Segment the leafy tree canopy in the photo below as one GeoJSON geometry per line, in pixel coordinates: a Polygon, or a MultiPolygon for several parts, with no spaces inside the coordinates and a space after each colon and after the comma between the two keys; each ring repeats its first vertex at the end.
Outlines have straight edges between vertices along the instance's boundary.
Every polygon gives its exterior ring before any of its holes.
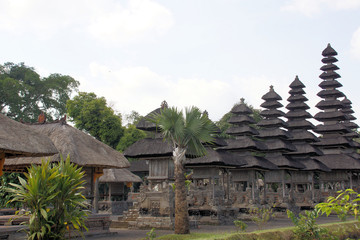
{"type": "Polygon", "coordinates": [[[32,122],[36,120],[42,110],[48,119],[53,120],[54,118],[58,118],[66,113],[66,101],[69,100],[72,92],[77,90],[80,83],[68,75],[52,74],[50,76],[43,78],[36,72],[34,68],[26,66],[24,63],[15,64],[10,62],[0,66],[0,111],[10,117],[17,120],[21,119],[28,122],[32,122]]]}
{"type": "Polygon", "coordinates": [[[137,141],[146,137],[147,136],[145,132],[136,128],[136,126],[132,124],[129,124],[126,128],[123,136],[120,140],[116,148],[118,151],[122,152],[128,147],[137,141]]]}
{"type": "Polygon", "coordinates": [[[67,104],[66,104],[68,111],[69,116],[73,119],[76,127],[81,130],[84,130],[94,137],[98,140],[101,141],[115,149],[124,133],[124,130],[122,126],[122,118],[120,114],[115,114],[113,109],[107,105],[106,99],[103,97],[97,97],[95,93],[78,92],[80,93],[71,100],[68,100],[67,104]]]}

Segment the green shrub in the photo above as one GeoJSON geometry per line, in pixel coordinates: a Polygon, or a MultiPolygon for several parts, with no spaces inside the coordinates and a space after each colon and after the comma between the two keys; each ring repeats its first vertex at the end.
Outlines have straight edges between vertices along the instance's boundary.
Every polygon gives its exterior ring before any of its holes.
{"type": "Polygon", "coordinates": [[[153,228],[148,232],[145,234],[148,236],[143,239],[144,240],[152,240],[156,238],[155,228],[153,228]]]}
{"type": "Polygon", "coordinates": [[[309,211],[305,211],[305,215],[301,214],[297,217],[295,215],[292,211],[288,210],[287,209],[287,214],[290,219],[291,219],[295,226],[295,228],[293,232],[294,234],[294,239],[305,240],[320,239],[324,239],[327,233],[327,229],[323,228],[321,228],[316,224],[316,220],[319,216],[319,211],[317,210],[309,211]]]}
{"type": "Polygon", "coordinates": [[[44,162],[39,166],[34,165],[28,169],[28,173],[25,173],[25,179],[19,177],[20,184],[11,184],[14,188],[7,189],[12,195],[10,202],[20,202],[28,208],[27,212],[21,214],[17,211],[17,215],[23,216],[24,215],[30,216],[29,222],[25,223],[29,228],[27,234],[29,239],[63,239],[67,230],[75,229],[81,233],[82,228],[87,229],[85,225],[85,220],[88,214],[87,210],[83,209],[87,207],[86,199],[81,192],[83,188],[84,181],[83,179],[84,173],[81,168],[77,168],[74,164],[70,163],[69,157],[64,161],[62,160],[58,163],[51,164],[50,161],[44,162]]]}
{"type": "Polygon", "coordinates": [[[348,216],[348,215],[352,215],[357,219],[360,210],[359,207],[358,203],[360,200],[360,194],[351,189],[346,189],[344,192],[343,190],[336,192],[339,194],[336,196],[329,196],[326,202],[317,204],[316,207],[318,209],[324,214],[324,213],[328,216],[333,212],[337,214],[338,218],[342,221],[346,221],[348,216]]]}
{"type": "Polygon", "coordinates": [[[263,228],[269,221],[274,215],[272,207],[263,207],[259,208],[254,208],[250,210],[250,217],[253,222],[257,225],[259,230],[263,229],[263,228]]]}
{"type": "Polygon", "coordinates": [[[234,223],[237,229],[237,231],[245,232],[248,225],[242,221],[240,220],[235,220],[234,223]]]}

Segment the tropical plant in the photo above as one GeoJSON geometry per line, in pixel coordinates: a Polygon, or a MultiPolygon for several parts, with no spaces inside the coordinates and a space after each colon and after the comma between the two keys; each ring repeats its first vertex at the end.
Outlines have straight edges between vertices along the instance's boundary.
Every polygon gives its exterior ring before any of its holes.
{"type": "Polygon", "coordinates": [[[188,234],[189,232],[188,206],[186,201],[187,191],[185,183],[186,178],[183,164],[186,158],[185,154],[202,155],[206,153],[205,147],[201,144],[204,142],[211,142],[214,138],[210,135],[215,132],[216,126],[211,122],[206,114],[201,113],[197,107],[185,108],[185,115],[175,107],[170,108],[163,108],[160,114],[155,114],[150,117],[149,120],[155,122],[163,135],[164,138],[172,144],[173,148],[173,157],[175,169],[175,234],[188,234]]]}
{"type": "Polygon", "coordinates": [[[294,235],[294,239],[302,240],[323,239],[327,239],[329,238],[325,238],[328,232],[326,228],[321,228],[316,224],[316,220],[319,216],[319,210],[314,209],[316,210],[310,211],[305,211],[305,215],[301,214],[299,214],[298,218],[292,211],[288,210],[287,209],[287,214],[288,216],[292,221],[295,226],[295,230],[293,231],[294,235]]]}
{"type": "Polygon", "coordinates": [[[254,208],[249,211],[251,220],[258,226],[259,230],[263,229],[263,228],[269,221],[274,215],[272,207],[262,207],[260,208],[254,208]]]}
{"type": "Polygon", "coordinates": [[[349,215],[353,215],[357,219],[360,211],[359,200],[360,202],[360,194],[356,192],[352,189],[346,189],[344,192],[343,190],[336,192],[339,194],[336,196],[329,196],[326,202],[320,203],[316,205],[316,207],[323,215],[324,213],[328,216],[333,212],[337,214],[338,218],[342,221],[346,221],[346,220],[349,215]]]}
{"type": "Polygon", "coordinates": [[[152,240],[156,238],[156,235],[155,228],[153,228],[148,232],[146,234],[147,236],[142,240],[152,240]]]}
{"type": "Polygon", "coordinates": [[[19,203],[10,203],[9,200],[11,200],[11,195],[7,190],[9,186],[10,188],[10,183],[20,184],[18,177],[23,175],[24,174],[13,172],[5,172],[0,178],[0,208],[13,208],[11,207],[17,208],[21,207],[21,204],[19,203]]]}
{"type": "Polygon", "coordinates": [[[27,232],[28,239],[63,239],[67,230],[75,229],[81,233],[82,228],[87,229],[85,225],[85,220],[88,214],[86,202],[86,198],[82,195],[84,171],[80,168],[69,162],[71,158],[67,157],[66,161],[61,160],[59,163],[50,163],[50,161],[43,161],[40,166],[31,166],[25,174],[25,179],[19,177],[20,184],[10,183],[14,187],[7,190],[14,196],[9,202],[20,202],[29,209],[23,213],[16,213],[21,216],[25,215],[30,217],[27,224],[29,228],[27,232]]]}

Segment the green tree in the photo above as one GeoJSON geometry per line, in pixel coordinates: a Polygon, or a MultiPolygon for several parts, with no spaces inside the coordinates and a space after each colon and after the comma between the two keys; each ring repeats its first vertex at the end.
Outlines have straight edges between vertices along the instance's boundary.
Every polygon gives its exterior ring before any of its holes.
{"type": "Polygon", "coordinates": [[[50,161],[44,162],[39,166],[32,166],[25,175],[26,180],[19,177],[20,184],[10,183],[14,187],[7,190],[12,194],[12,198],[11,202],[19,202],[28,207],[28,212],[19,215],[30,215],[28,224],[29,228],[27,231],[28,235],[28,239],[64,239],[66,230],[75,229],[80,232],[82,228],[86,228],[85,221],[89,211],[83,209],[87,207],[86,199],[82,194],[84,182],[83,178],[85,173],[79,168],[70,162],[69,156],[65,161],[62,160],[58,163],[51,164],[50,161]]]}
{"type": "Polygon", "coordinates": [[[125,149],[137,141],[146,137],[146,133],[144,131],[137,129],[135,125],[129,125],[125,128],[124,133],[124,134],[120,140],[116,148],[116,150],[123,152],[125,149]]]}
{"type": "Polygon", "coordinates": [[[95,93],[78,92],[80,93],[71,100],[68,100],[67,104],[68,114],[72,118],[74,122],[76,127],[81,130],[84,130],[94,137],[98,140],[101,141],[115,149],[117,146],[124,132],[122,125],[122,119],[120,114],[115,114],[113,109],[107,105],[106,99],[103,97],[97,97],[95,93]]]}
{"type": "Polygon", "coordinates": [[[12,63],[5,63],[4,65],[0,65],[0,112],[4,113],[11,118],[19,120],[20,119],[30,122],[35,121],[41,112],[44,112],[48,119],[58,118],[66,113],[66,101],[69,100],[72,92],[77,90],[80,83],[68,75],[52,74],[50,76],[43,78],[31,67],[27,66],[23,63],[16,64],[12,63]]]}
{"type": "Polygon", "coordinates": [[[173,147],[173,157],[175,169],[175,234],[188,234],[189,232],[188,206],[186,201],[187,191],[185,181],[186,180],[184,166],[185,154],[203,155],[207,152],[202,144],[204,142],[210,142],[214,139],[210,135],[216,131],[215,125],[211,122],[206,114],[202,114],[197,107],[186,108],[185,115],[180,111],[173,107],[174,108],[165,108],[161,110],[161,114],[156,114],[152,116],[150,120],[156,123],[164,137],[168,141],[172,143],[173,147]]]}
{"type": "Polygon", "coordinates": [[[136,125],[142,117],[139,113],[133,110],[130,114],[126,114],[126,121],[129,123],[126,125],[136,125]]]}

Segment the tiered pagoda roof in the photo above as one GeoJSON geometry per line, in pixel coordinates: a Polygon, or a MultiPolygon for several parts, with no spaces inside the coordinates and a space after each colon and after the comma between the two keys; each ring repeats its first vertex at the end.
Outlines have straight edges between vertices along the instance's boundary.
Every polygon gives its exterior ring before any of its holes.
{"type": "Polygon", "coordinates": [[[266,109],[259,114],[265,118],[257,124],[260,128],[259,133],[257,137],[263,140],[267,148],[265,157],[280,168],[295,169],[303,169],[305,166],[296,160],[292,159],[285,154],[287,153],[296,151],[295,146],[290,143],[289,140],[291,136],[288,131],[284,129],[288,125],[279,117],[283,117],[286,114],[277,108],[284,106],[278,101],[283,99],[274,91],[273,86],[270,86],[269,92],[262,96],[262,99],[266,101],[260,106],[266,109]]]}
{"type": "Polygon", "coordinates": [[[226,139],[227,144],[228,145],[217,149],[220,150],[227,150],[235,153],[239,156],[238,158],[245,160],[246,164],[240,168],[249,168],[272,169],[278,168],[273,164],[264,158],[256,155],[257,153],[265,151],[267,148],[262,142],[255,139],[254,136],[258,135],[258,131],[252,126],[255,122],[252,116],[253,112],[245,103],[243,97],[238,105],[237,103],[230,111],[233,114],[228,121],[232,126],[226,131],[227,134],[232,136],[234,138],[226,139]]]}
{"type": "Polygon", "coordinates": [[[144,131],[147,131],[153,137],[148,137],[140,140],[136,142],[127,148],[124,152],[125,157],[137,158],[141,158],[164,157],[172,156],[172,152],[173,150],[171,144],[163,140],[162,136],[157,131],[157,127],[155,123],[148,120],[156,114],[160,114],[162,108],[167,108],[168,106],[166,101],[163,101],[160,108],[155,109],[140,120],[136,127],[137,128],[144,131]]]}
{"type": "Polygon", "coordinates": [[[322,135],[319,142],[315,143],[324,153],[326,155],[317,158],[333,170],[342,169],[347,169],[360,170],[360,161],[349,154],[349,149],[354,149],[354,141],[351,140],[352,130],[348,120],[350,120],[349,103],[345,98],[342,102],[338,99],[345,96],[342,92],[338,90],[342,85],[338,80],[341,76],[335,71],[339,69],[334,63],[338,61],[336,58],[337,53],[329,44],[322,53],[323,57],[322,61],[325,65],[320,68],[323,72],[319,77],[323,80],[319,85],[322,90],[317,95],[323,99],[316,106],[321,111],[314,116],[314,118],[322,123],[315,128],[314,131],[322,135]]]}
{"type": "Polygon", "coordinates": [[[311,158],[313,156],[318,156],[323,155],[322,151],[317,148],[316,146],[312,146],[311,143],[319,141],[315,135],[309,131],[316,127],[309,121],[306,119],[312,118],[311,114],[306,111],[310,108],[305,102],[309,100],[304,96],[305,92],[304,90],[305,86],[299,79],[297,75],[295,79],[289,86],[292,89],[289,91],[290,95],[288,99],[289,103],[286,107],[289,111],[285,115],[286,118],[288,118],[287,124],[287,128],[291,135],[289,139],[294,146],[296,147],[296,151],[289,153],[288,155],[302,163],[306,167],[301,170],[311,170],[330,171],[330,169],[318,160],[311,158]]]}

